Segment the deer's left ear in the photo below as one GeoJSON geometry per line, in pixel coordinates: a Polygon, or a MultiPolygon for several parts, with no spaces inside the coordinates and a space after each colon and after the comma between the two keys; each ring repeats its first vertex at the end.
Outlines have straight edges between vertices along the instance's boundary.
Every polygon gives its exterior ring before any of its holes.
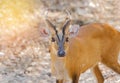
{"type": "Polygon", "coordinates": [[[68,18],[62,28],[62,31],[64,35],[69,34],[69,27],[71,23],[71,20],[69,19],[68,18]]]}

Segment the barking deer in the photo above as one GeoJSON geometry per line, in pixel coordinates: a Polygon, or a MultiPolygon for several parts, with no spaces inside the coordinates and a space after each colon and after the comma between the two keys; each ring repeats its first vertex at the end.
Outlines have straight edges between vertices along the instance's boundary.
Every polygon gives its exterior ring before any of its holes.
{"type": "Polygon", "coordinates": [[[65,82],[65,80],[69,78],[70,79],[72,80],[72,83],[78,83],[79,78],[82,72],[83,74],[87,69],[91,68],[93,71],[97,79],[98,83],[103,83],[104,81],[104,79],[100,70],[98,66],[99,61],[100,62],[104,64],[116,72],[120,74],[120,66],[118,62],[118,56],[120,48],[120,32],[114,29],[114,28],[107,24],[101,23],[94,23],[85,25],[79,28],[76,33],[69,30],[70,25],[71,23],[71,19],[67,18],[62,27],[59,27],[60,30],[58,30],[56,26],[47,18],[46,17],[46,22],[50,31],[51,31],[51,41],[50,48],[51,64],[52,68],[51,66],[52,73],[56,76],[56,83],[61,83],[65,82]]]}

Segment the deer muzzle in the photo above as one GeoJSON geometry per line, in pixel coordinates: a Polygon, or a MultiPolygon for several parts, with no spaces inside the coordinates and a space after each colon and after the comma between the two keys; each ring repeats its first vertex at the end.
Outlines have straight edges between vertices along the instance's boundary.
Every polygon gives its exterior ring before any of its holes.
{"type": "Polygon", "coordinates": [[[63,42],[59,42],[58,55],[60,57],[64,57],[65,55],[64,47],[63,42]]]}

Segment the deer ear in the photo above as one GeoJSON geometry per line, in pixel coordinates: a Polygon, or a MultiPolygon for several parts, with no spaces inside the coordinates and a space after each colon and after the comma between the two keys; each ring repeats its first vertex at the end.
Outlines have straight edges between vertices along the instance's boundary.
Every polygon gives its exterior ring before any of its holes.
{"type": "Polygon", "coordinates": [[[55,34],[56,28],[56,26],[55,25],[51,23],[49,19],[46,19],[46,22],[51,33],[54,34],[55,34]]]}
{"type": "Polygon", "coordinates": [[[72,37],[73,37],[77,35],[80,27],[79,25],[75,24],[76,25],[72,25],[70,28],[69,34],[71,38],[72,37]]]}
{"type": "Polygon", "coordinates": [[[40,31],[40,36],[45,37],[49,36],[49,32],[48,29],[44,28],[40,28],[39,33],[40,31]]]}
{"type": "Polygon", "coordinates": [[[62,31],[64,35],[69,34],[69,28],[71,21],[70,19],[67,19],[65,23],[62,28],[62,31]]]}

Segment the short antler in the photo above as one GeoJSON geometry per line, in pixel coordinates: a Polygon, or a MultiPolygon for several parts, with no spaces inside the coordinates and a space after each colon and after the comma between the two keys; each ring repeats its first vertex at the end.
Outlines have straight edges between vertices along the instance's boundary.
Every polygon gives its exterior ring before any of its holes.
{"type": "Polygon", "coordinates": [[[71,12],[67,10],[66,9],[67,17],[67,18],[72,19],[71,12]]]}
{"type": "Polygon", "coordinates": [[[65,34],[66,28],[70,25],[71,19],[72,18],[70,12],[67,10],[66,9],[67,16],[65,24],[63,26],[63,34],[65,34]]]}
{"type": "Polygon", "coordinates": [[[45,14],[45,19],[47,23],[48,27],[52,28],[54,31],[52,31],[56,33],[55,34],[57,33],[56,26],[53,24],[51,22],[48,18],[48,11],[46,11],[45,14]]]}
{"type": "Polygon", "coordinates": [[[48,11],[46,11],[45,14],[45,19],[48,25],[51,26],[55,31],[56,29],[56,28],[54,24],[52,24],[48,18],[48,11]]]}

